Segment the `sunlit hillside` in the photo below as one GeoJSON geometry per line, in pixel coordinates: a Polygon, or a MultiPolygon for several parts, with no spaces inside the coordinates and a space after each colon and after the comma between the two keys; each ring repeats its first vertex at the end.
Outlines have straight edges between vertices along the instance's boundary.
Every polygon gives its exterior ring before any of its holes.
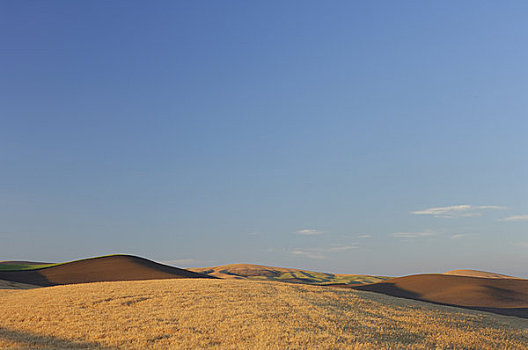
{"type": "Polygon", "coordinates": [[[371,293],[340,288],[241,280],[191,279],[161,280],[93,283],[22,290],[0,290],[0,349],[19,348],[29,349],[48,348],[163,349],[196,348],[285,348],[414,349],[525,349],[528,342],[528,320],[429,304],[371,293]]]}

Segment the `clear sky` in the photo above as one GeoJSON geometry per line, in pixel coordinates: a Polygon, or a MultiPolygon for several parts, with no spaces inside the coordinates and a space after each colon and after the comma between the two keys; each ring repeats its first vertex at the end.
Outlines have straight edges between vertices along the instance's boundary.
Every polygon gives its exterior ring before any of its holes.
{"type": "Polygon", "coordinates": [[[186,267],[238,263],[251,263],[303,268],[322,271],[395,275],[473,268],[528,277],[528,20],[528,2],[524,1],[124,1],[0,1],[0,260],[21,259],[59,261],[115,253],[129,253],[186,267]]]}

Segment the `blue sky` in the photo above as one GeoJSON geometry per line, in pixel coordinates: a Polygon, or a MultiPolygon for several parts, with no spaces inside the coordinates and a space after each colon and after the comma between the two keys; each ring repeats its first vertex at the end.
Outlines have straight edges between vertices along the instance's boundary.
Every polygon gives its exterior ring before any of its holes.
{"type": "Polygon", "coordinates": [[[203,266],[242,262],[303,268],[321,271],[397,275],[465,268],[482,269],[528,277],[524,268],[528,262],[528,117],[528,50],[524,44],[528,36],[528,3],[480,1],[421,2],[201,1],[89,1],[2,1],[0,11],[0,260],[17,259],[60,261],[112,253],[130,253],[183,266],[203,266]]]}

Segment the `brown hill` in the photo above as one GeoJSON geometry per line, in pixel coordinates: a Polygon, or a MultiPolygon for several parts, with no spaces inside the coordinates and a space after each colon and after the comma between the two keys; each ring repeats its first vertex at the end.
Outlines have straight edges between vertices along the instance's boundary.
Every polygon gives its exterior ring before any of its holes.
{"type": "Polygon", "coordinates": [[[466,276],[471,277],[490,278],[511,279],[520,279],[517,277],[515,277],[507,275],[489,272],[476,270],[466,269],[461,269],[457,270],[454,270],[446,272],[443,274],[450,275],[466,276]]]}
{"type": "Polygon", "coordinates": [[[160,264],[143,258],[127,255],[112,255],[75,261],[54,266],[34,270],[16,271],[0,271],[0,280],[16,282],[41,286],[47,286],[82,283],[111,281],[149,280],[154,279],[193,278],[216,278],[212,276],[209,276],[178,268],[160,264]]]}
{"type": "Polygon", "coordinates": [[[439,274],[422,274],[390,279],[382,282],[356,286],[349,286],[350,288],[375,292],[393,296],[430,302],[447,305],[456,306],[528,318],[528,280],[523,279],[487,278],[460,276],[439,274]]]}

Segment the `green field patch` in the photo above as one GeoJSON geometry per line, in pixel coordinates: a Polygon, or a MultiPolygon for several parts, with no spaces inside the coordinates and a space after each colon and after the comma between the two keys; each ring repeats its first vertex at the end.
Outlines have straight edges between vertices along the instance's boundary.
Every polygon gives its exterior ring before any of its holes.
{"type": "Polygon", "coordinates": [[[36,270],[48,267],[59,265],[60,264],[51,264],[33,265],[29,265],[9,264],[0,264],[0,271],[19,271],[32,270],[36,270]]]}
{"type": "Polygon", "coordinates": [[[66,264],[73,262],[83,261],[88,260],[97,259],[107,257],[118,256],[122,254],[110,254],[107,255],[82,259],[71,261],[59,263],[41,264],[18,264],[4,263],[0,263],[0,271],[17,271],[36,270],[66,264]]]}

